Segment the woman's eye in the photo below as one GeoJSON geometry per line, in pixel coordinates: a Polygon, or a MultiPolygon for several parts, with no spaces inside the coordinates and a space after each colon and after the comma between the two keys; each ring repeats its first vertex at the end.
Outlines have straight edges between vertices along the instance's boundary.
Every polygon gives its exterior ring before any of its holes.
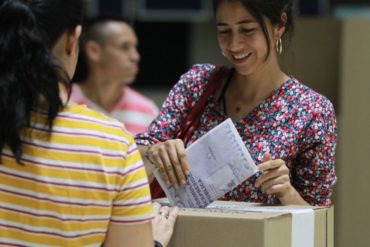
{"type": "Polygon", "coordinates": [[[130,46],[126,44],[124,45],[122,45],[121,48],[123,51],[128,51],[130,48],[130,46]]]}
{"type": "Polygon", "coordinates": [[[223,34],[227,34],[231,32],[228,30],[219,30],[218,33],[222,35],[223,34]]]}
{"type": "Polygon", "coordinates": [[[256,30],[257,29],[251,28],[249,29],[242,29],[242,32],[245,33],[250,33],[256,30]]]}

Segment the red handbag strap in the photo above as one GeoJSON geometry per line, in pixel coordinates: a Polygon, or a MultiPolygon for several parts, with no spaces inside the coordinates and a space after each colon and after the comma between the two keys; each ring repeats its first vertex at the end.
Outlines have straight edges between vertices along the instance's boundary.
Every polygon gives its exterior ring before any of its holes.
{"type": "Polygon", "coordinates": [[[213,72],[209,77],[206,89],[194,106],[190,110],[184,121],[183,125],[179,132],[177,133],[176,138],[182,139],[185,145],[186,145],[199,125],[201,116],[208,101],[211,95],[213,95],[220,86],[222,82],[226,77],[230,70],[226,66],[220,65],[216,65],[216,66],[213,72]]]}
{"type": "Polygon", "coordinates": [[[150,190],[152,199],[156,199],[166,197],[166,196],[162,188],[156,178],[154,178],[154,179],[150,184],[150,190]]]}

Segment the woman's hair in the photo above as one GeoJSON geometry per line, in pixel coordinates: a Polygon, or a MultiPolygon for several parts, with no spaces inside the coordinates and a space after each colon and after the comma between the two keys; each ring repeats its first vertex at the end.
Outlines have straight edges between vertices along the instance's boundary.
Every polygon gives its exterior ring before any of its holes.
{"type": "Polygon", "coordinates": [[[220,4],[224,2],[241,2],[246,9],[250,12],[257,21],[261,27],[267,42],[268,50],[267,56],[269,55],[271,50],[270,43],[270,37],[265,23],[263,17],[267,17],[273,26],[278,25],[282,23],[281,17],[282,13],[286,13],[287,17],[287,20],[285,24],[285,31],[283,37],[288,33],[292,32],[294,27],[293,22],[293,8],[294,0],[213,0],[213,11],[215,15],[220,4]]]}
{"type": "Polygon", "coordinates": [[[21,131],[31,126],[31,115],[32,111],[43,109],[47,115],[46,128],[49,134],[52,130],[52,123],[58,113],[64,106],[59,95],[59,83],[64,84],[70,92],[70,79],[62,65],[52,54],[52,49],[64,32],[74,31],[77,25],[81,24],[83,9],[82,0],[5,0],[0,2],[0,117],[0,158],[4,146],[8,145],[19,163],[22,155],[22,148],[21,131]]]}

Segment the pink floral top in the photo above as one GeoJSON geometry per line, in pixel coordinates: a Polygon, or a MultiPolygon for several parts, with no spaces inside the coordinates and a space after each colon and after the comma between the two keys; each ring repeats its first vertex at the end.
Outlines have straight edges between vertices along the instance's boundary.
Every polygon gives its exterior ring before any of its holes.
{"type": "MultiPolygon", "coordinates": [[[[333,106],[328,99],[292,78],[284,83],[259,105],[239,121],[234,123],[238,131],[256,164],[261,164],[265,152],[271,153],[273,159],[281,158],[285,161],[290,170],[291,183],[306,201],[312,205],[328,206],[332,204],[330,199],[332,188],[336,181],[335,169],[336,125],[336,119],[333,106]]],[[[163,105],[160,114],[150,125],[147,132],[136,135],[136,144],[147,145],[174,138],[187,114],[203,93],[209,77],[216,66],[209,64],[197,64],[181,77],[177,84],[173,87],[163,105]]],[[[226,194],[220,199],[253,202],[260,202],[270,204],[279,203],[277,198],[273,195],[264,194],[260,189],[255,187],[254,182],[261,173],[257,173],[226,194]]],[[[200,126],[194,133],[188,145],[195,141],[204,134],[227,118],[223,110],[222,104],[215,98],[211,97],[202,115],[200,126]]]]}

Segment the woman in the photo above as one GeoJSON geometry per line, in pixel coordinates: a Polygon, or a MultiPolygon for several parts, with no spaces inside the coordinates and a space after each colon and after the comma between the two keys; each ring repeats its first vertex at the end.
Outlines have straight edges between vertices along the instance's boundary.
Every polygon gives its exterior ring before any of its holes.
{"type": "MultiPolygon", "coordinates": [[[[334,164],[334,157],[336,141],[336,120],[333,107],[329,100],[301,83],[281,70],[278,61],[278,56],[282,51],[282,40],[293,27],[292,10],[293,0],[258,0],[254,1],[240,0],[214,0],[214,13],[216,18],[218,42],[222,53],[233,66],[223,83],[209,99],[202,113],[199,125],[190,138],[188,145],[230,116],[261,172],[247,179],[230,192],[226,193],[222,199],[240,201],[305,205],[306,204],[326,206],[331,205],[332,186],[336,183],[334,164]]],[[[165,102],[159,115],[149,128],[147,132],[136,136],[136,141],[142,154],[146,157],[146,168],[150,176],[154,167],[159,167],[165,179],[176,188],[184,184],[187,176],[190,172],[183,141],[174,138],[181,128],[185,118],[205,90],[208,80],[216,68],[213,64],[196,65],[180,78],[179,82],[174,86],[165,102]]]]}
{"type": "MultiPolygon", "coordinates": [[[[39,246],[44,245],[67,246],[99,246],[103,244],[110,246],[153,246],[151,221],[154,215],[145,170],[139,153],[132,137],[123,130],[122,124],[83,106],[68,104],[68,92],[71,86],[70,80],[75,70],[78,54],[78,45],[81,32],[82,0],[4,0],[0,5],[0,97],[0,184],[0,245],[13,246],[39,246]]],[[[174,222],[176,211],[164,207],[165,216],[155,221],[155,226],[166,231],[161,238],[166,246],[172,229],[167,226],[174,222]],[[163,227],[162,222],[167,219],[171,222],[163,227]]],[[[156,216],[162,210],[160,206],[156,205],[156,216]]]]}

